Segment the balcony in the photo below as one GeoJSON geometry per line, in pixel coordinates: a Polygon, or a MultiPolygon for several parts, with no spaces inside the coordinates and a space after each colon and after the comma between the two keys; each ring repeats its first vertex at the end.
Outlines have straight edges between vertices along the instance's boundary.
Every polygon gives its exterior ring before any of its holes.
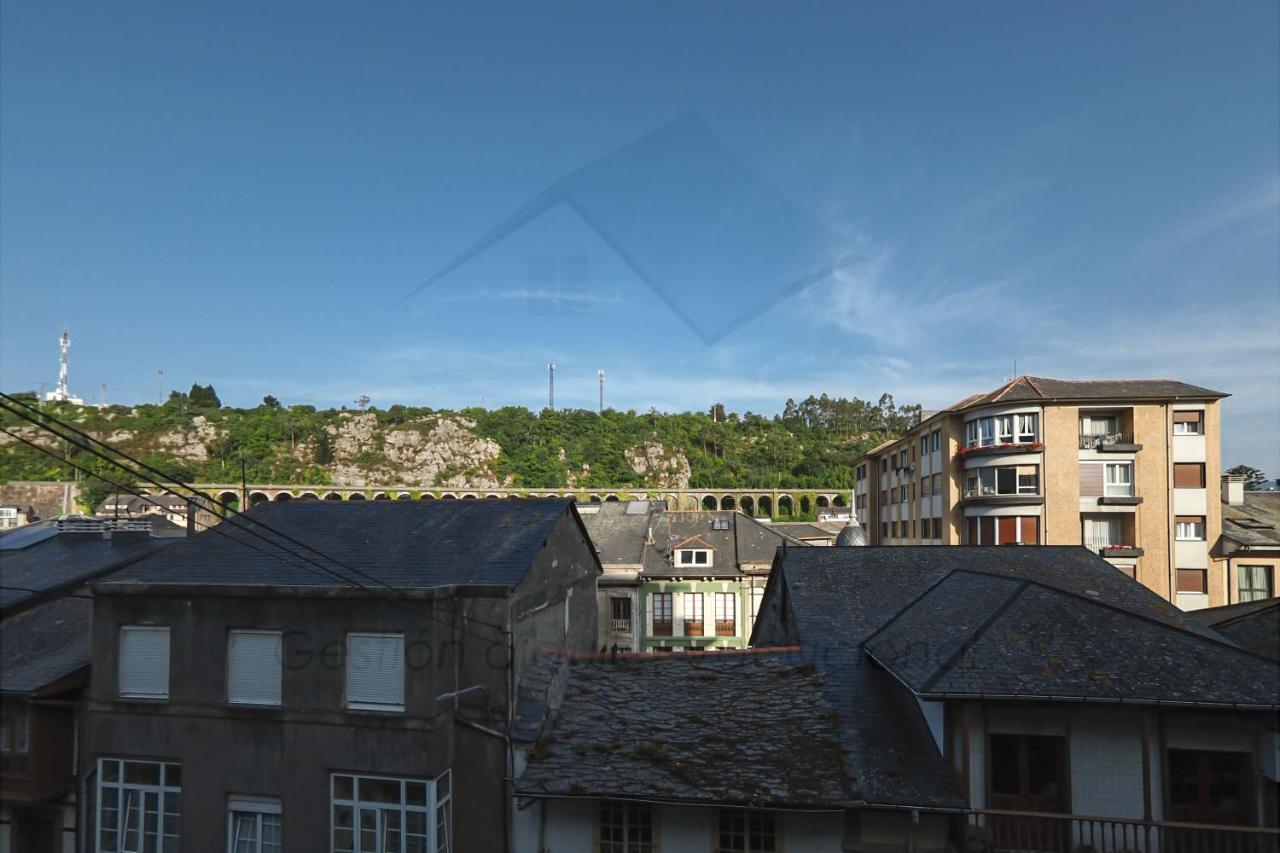
{"type": "Polygon", "coordinates": [[[965,850],[969,853],[1070,853],[1077,851],[1096,853],[1259,853],[1276,850],[1280,844],[1280,829],[1071,815],[995,810],[976,810],[968,815],[965,850]]]}
{"type": "Polygon", "coordinates": [[[1104,538],[1085,537],[1083,543],[1086,548],[1105,558],[1133,558],[1143,556],[1144,552],[1142,548],[1104,538]]]}
{"type": "Polygon", "coordinates": [[[1079,447],[1083,450],[1094,450],[1100,452],[1133,453],[1141,450],[1143,445],[1134,443],[1132,435],[1116,432],[1104,432],[1102,433],[1080,433],[1079,438],[1079,447]]]}
{"type": "Polygon", "coordinates": [[[1044,501],[1044,495],[1036,493],[1002,493],[989,489],[982,488],[965,490],[962,497],[963,502],[968,505],[1042,505],[1044,501]]]}
{"type": "Polygon", "coordinates": [[[632,620],[629,618],[613,618],[610,622],[610,632],[614,634],[623,634],[630,635],[632,631],[632,620]]]}
{"type": "Polygon", "coordinates": [[[1025,453],[1037,453],[1043,450],[1043,443],[1037,440],[1026,442],[1004,442],[985,444],[978,444],[962,447],[957,452],[957,457],[961,459],[974,456],[1025,453]]]}
{"type": "Polygon", "coordinates": [[[700,619],[695,620],[687,619],[683,623],[683,635],[696,637],[704,635],[704,622],[700,619]]]}
{"type": "Polygon", "coordinates": [[[717,637],[729,637],[736,636],[736,620],[732,619],[715,619],[715,632],[717,637]]]}

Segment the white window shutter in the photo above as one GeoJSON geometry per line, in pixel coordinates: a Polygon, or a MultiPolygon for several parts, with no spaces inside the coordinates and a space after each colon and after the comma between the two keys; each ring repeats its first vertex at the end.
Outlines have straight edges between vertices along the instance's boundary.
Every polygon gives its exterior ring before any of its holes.
{"type": "Polygon", "coordinates": [[[120,628],[119,645],[119,692],[122,697],[159,699],[168,697],[169,689],[170,636],[168,627],[125,626],[120,628]]]}
{"type": "Polygon", "coordinates": [[[346,690],[347,706],[355,708],[393,710],[403,710],[405,690],[405,665],[404,638],[402,634],[349,633],[347,637],[346,674],[346,690]]]}
{"type": "Polygon", "coordinates": [[[228,648],[228,702],[236,704],[281,705],[281,677],[282,669],[281,646],[281,633],[277,631],[233,630],[229,633],[228,648]]]}

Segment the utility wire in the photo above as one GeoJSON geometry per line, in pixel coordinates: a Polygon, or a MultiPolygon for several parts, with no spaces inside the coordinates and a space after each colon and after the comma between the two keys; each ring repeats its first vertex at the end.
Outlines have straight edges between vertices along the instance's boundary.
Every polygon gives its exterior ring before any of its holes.
{"type": "MultiPolygon", "coordinates": [[[[317,574],[316,570],[310,569],[304,563],[315,566],[324,577],[368,592],[425,619],[484,641],[491,641],[492,637],[486,637],[469,630],[465,627],[445,621],[430,614],[405,605],[406,599],[396,598],[381,591],[367,587],[328,568],[302,554],[295,553],[251,528],[240,524],[230,524],[233,528],[250,534],[281,551],[306,571],[317,574]]],[[[145,493],[116,482],[101,474],[62,458],[52,451],[10,430],[4,430],[5,434],[74,469],[105,482],[116,490],[134,495],[156,506],[163,506],[145,493]]],[[[71,440],[52,429],[0,403],[0,408],[17,415],[52,433],[77,448],[112,463],[126,472],[148,480],[119,462],[92,448],[71,440]]],[[[221,529],[219,524],[205,525],[206,530],[219,534],[240,545],[276,561],[288,562],[279,556],[267,552],[221,529]]],[[[506,629],[493,623],[472,619],[475,623],[507,633],[506,629]]],[[[239,518],[231,517],[222,523],[240,522],[239,518]]],[[[163,484],[151,481],[156,486],[164,488],[163,484]]],[[[339,566],[343,563],[327,558],[339,566]]],[[[189,486],[178,484],[194,492],[189,486]]],[[[0,391],[0,397],[9,397],[0,391]]],[[[259,525],[269,530],[267,525],[259,525]]]]}

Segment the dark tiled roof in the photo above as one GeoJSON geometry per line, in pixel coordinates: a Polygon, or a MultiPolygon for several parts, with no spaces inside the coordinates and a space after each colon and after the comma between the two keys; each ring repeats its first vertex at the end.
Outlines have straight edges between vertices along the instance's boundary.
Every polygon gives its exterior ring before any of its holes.
{"type": "Polygon", "coordinates": [[[643,563],[646,537],[655,514],[663,508],[661,502],[639,501],[624,502],[609,502],[601,504],[597,510],[583,515],[583,521],[603,565],[625,565],[638,566],[643,563]]]}
{"type": "Polygon", "coordinates": [[[1223,502],[1223,535],[1236,543],[1258,549],[1273,550],[1280,549],[1280,492],[1256,492],[1244,492],[1244,502],[1235,506],[1223,502]]]}
{"type": "Polygon", "coordinates": [[[1017,377],[991,392],[972,395],[950,406],[949,410],[961,410],[983,405],[1050,400],[1129,400],[1216,399],[1229,396],[1225,393],[1177,381],[1163,379],[1065,380],[1023,375],[1017,377]]]}
{"type": "Polygon", "coordinates": [[[64,597],[44,602],[5,619],[0,627],[0,692],[26,694],[33,693],[89,664],[92,611],[92,601],[86,598],[64,597]]]}
{"type": "Polygon", "coordinates": [[[34,539],[33,543],[19,550],[0,550],[0,611],[7,611],[31,602],[42,596],[110,573],[155,552],[172,541],[152,538],[145,532],[115,531],[109,540],[100,533],[82,533],[58,532],[51,527],[53,534],[34,539]]]}
{"type": "Polygon", "coordinates": [[[580,795],[779,807],[836,807],[852,799],[840,757],[840,735],[832,708],[824,700],[822,674],[790,654],[722,652],[703,654],[638,656],[609,661],[576,661],[568,665],[559,710],[548,720],[530,753],[529,763],[514,789],[524,795],[580,795]]]}
{"type": "Polygon", "coordinates": [[[929,589],[864,645],[867,651],[917,693],[926,696],[1052,697],[1161,703],[1215,703],[1249,705],[1280,705],[1280,676],[1275,667],[1220,640],[1210,639],[1102,602],[1102,596],[1081,596],[1025,579],[957,570],[929,589]]]}
{"type": "Polygon", "coordinates": [[[1280,598],[1270,598],[1259,601],[1240,603],[1194,611],[1192,615],[1241,647],[1272,660],[1280,660],[1280,598]]]}
{"type": "MultiPolygon", "coordinates": [[[[112,577],[112,583],[152,583],[227,586],[343,586],[344,582],[323,576],[319,569],[289,555],[301,550],[265,528],[263,524],[387,585],[400,588],[426,588],[455,585],[517,586],[556,525],[567,516],[577,517],[570,499],[510,499],[463,501],[375,501],[359,502],[297,501],[261,504],[240,517],[237,524],[226,522],[213,529],[182,540],[112,577]],[[250,535],[239,523],[264,535],[268,542],[250,535]]],[[[349,569],[309,554],[345,580],[364,586],[372,583],[349,569]]]]}
{"type": "Polygon", "coordinates": [[[737,577],[743,564],[771,564],[777,549],[782,545],[805,547],[804,543],[737,510],[666,511],[654,518],[654,544],[646,549],[643,575],[651,577],[666,577],[696,575],[718,577],[737,577]],[[672,552],[682,542],[694,536],[700,538],[715,551],[711,568],[675,566],[672,552]],[[727,529],[715,529],[714,524],[719,519],[727,529]]]}

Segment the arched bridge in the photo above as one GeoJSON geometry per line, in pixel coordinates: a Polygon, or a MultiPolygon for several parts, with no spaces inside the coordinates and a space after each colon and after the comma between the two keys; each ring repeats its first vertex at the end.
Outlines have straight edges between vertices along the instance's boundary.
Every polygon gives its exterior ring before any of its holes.
{"type": "Polygon", "coordinates": [[[755,517],[782,520],[813,517],[823,508],[850,506],[851,493],[841,490],[781,489],[686,489],[629,487],[612,489],[460,488],[361,486],[328,486],[261,484],[246,485],[209,483],[193,485],[197,491],[220,504],[235,509],[267,502],[298,500],[477,500],[522,497],[574,497],[579,503],[597,503],[639,499],[664,500],[669,508],[679,510],[739,509],[755,517]]]}

